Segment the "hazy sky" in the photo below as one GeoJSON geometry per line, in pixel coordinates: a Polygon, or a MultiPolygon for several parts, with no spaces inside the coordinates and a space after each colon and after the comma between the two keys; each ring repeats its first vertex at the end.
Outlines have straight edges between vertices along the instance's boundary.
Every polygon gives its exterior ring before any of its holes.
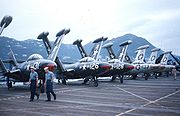
{"type": "Polygon", "coordinates": [[[165,50],[172,50],[176,54],[180,55],[180,47],[179,49],[180,41],[180,0],[0,0],[0,18],[2,19],[4,15],[11,15],[13,19],[12,23],[3,31],[2,35],[14,38],[18,40],[32,39],[36,39],[39,34],[44,31],[49,31],[50,34],[49,37],[50,40],[55,40],[55,36],[57,32],[64,28],[70,28],[71,32],[66,36],[63,43],[67,43],[71,44],[74,40],[79,39],[83,39],[84,44],[97,38],[102,36],[106,36],[110,39],[129,33],[145,38],[154,45],[165,50]]]}

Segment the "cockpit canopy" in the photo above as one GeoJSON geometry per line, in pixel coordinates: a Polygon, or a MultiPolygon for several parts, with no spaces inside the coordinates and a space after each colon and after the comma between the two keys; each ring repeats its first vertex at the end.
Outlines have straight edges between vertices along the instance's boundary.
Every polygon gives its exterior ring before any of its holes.
{"type": "Polygon", "coordinates": [[[80,63],[85,62],[91,62],[95,61],[95,59],[91,57],[86,57],[79,60],[80,63]]]}
{"type": "Polygon", "coordinates": [[[40,54],[32,54],[32,56],[31,54],[27,60],[28,61],[40,59],[44,59],[43,58],[40,54]]]}
{"type": "Polygon", "coordinates": [[[113,60],[109,60],[108,63],[117,63],[121,62],[117,59],[111,59],[113,60]]]}

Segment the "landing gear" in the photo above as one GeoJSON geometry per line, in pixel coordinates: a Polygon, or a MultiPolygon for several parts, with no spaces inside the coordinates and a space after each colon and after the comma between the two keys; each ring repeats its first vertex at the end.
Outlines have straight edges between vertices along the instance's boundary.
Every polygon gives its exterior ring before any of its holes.
{"type": "Polygon", "coordinates": [[[93,86],[96,87],[98,86],[98,79],[95,77],[93,77],[93,86]]]}
{"type": "Polygon", "coordinates": [[[145,76],[145,80],[148,80],[148,76],[145,76]]]}
{"type": "Polygon", "coordinates": [[[156,80],[158,77],[158,73],[154,73],[156,80]]]}
{"type": "Polygon", "coordinates": [[[123,75],[119,75],[120,83],[123,83],[123,78],[124,76],[123,75]]]}
{"type": "Polygon", "coordinates": [[[93,76],[90,80],[90,84],[92,84],[92,86],[97,87],[98,85],[98,81],[97,77],[93,76]]]}
{"type": "Polygon", "coordinates": [[[87,83],[89,80],[89,78],[85,78],[83,84],[87,84],[87,83]]]}
{"type": "Polygon", "coordinates": [[[66,80],[65,79],[61,79],[62,83],[62,84],[67,85],[66,80]]]}
{"type": "Polygon", "coordinates": [[[9,81],[9,77],[8,76],[6,82],[7,80],[7,83],[8,91],[11,87],[12,89],[12,83],[13,82],[9,81]]]}
{"type": "Polygon", "coordinates": [[[111,82],[112,81],[113,82],[116,78],[116,76],[112,76],[111,82]]]}
{"type": "Polygon", "coordinates": [[[149,80],[148,79],[150,75],[151,74],[144,74],[145,78],[145,80],[149,80]]]}
{"type": "Polygon", "coordinates": [[[83,83],[81,84],[87,84],[88,81],[89,83],[90,84],[95,87],[99,86],[98,85],[98,81],[97,77],[93,76],[89,76],[85,78],[83,83]]]}
{"type": "Polygon", "coordinates": [[[64,77],[64,75],[60,76],[63,78],[61,78],[62,84],[67,85],[66,80],[64,77]]]}
{"type": "Polygon", "coordinates": [[[131,78],[135,80],[137,77],[137,75],[132,75],[133,78],[131,78]]]}
{"type": "Polygon", "coordinates": [[[11,87],[12,89],[12,82],[8,82],[10,83],[7,83],[8,89],[8,91],[11,87]]]}

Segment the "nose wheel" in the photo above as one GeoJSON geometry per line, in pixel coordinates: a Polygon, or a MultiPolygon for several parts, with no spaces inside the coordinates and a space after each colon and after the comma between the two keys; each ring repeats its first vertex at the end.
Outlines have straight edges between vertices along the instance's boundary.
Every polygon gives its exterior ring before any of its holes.
{"type": "Polygon", "coordinates": [[[123,78],[124,76],[123,75],[119,75],[120,83],[123,83],[123,78]]]}
{"type": "Polygon", "coordinates": [[[7,85],[8,89],[12,88],[12,83],[9,79],[9,77],[7,77],[7,78],[6,82],[7,80],[7,85]]]}
{"type": "Polygon", "coordinates": [[[98,81],[97,77],[94,76],[91,78],[92,86],[97,87],[98,85],[98,81]]]}

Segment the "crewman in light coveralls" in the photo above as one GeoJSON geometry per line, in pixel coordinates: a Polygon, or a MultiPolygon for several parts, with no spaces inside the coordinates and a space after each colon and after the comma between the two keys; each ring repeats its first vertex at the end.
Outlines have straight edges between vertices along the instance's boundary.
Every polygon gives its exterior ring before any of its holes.
{"type": "Polygon", "coordinates": [[[50,69],[47,67],[44,68],[45,72],[45,81],[44,85],[46,89],[47,99],[46,101],[51,101],[51,97],[50,93],[54,96],[54,100],[56,100],[56,95],[53,90],[53,80],[55,77],[54,73],[48,70],[50,69]]]}
{"type": "Polygon", "coordinates": [[[30,67],[31,72],[30,75],[29,81],[30,85],[30,88],[31,94],[29,103],[30,101],[31,103],[34,99],[35,94],[36,95],[38,100],[39,98],[39,94],[36,93],[36,90],[38,86],[38,75],[36,71],[34,70],[37,70],[33,67],[30,67]]]}

